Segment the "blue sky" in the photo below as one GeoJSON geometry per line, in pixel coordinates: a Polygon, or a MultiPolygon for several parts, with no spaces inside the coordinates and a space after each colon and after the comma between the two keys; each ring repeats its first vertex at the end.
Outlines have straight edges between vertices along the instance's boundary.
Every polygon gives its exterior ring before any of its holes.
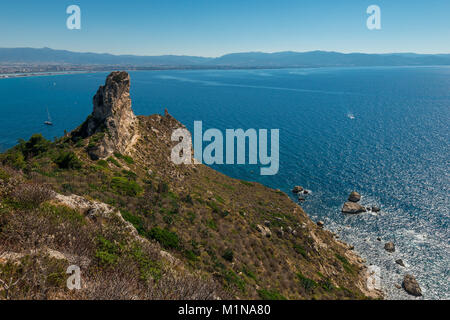
{"type": "Polygon", "coordinates": [[[324,50],[346,52],[361,52],[380,53],[393,52],[450,53],[450,0],[411,1],[401,0],[347,0],[343,1],[331,0],[226,0],[119,0],[68,0],[16,0],[0,2],[0,47],[48,47],[75,51],[106,52],[116,54],[133,54],[146,55],[177,54],[215,56],[233,52],[260,51],[266,52],[324,50]],[[81,7],[81,30],[67,30],[66,25],[66,8],[73,3],[81,7]],[[381,8],[381,30],[368,30],[366,26],[366,8],[373,3],[381,8]]]}

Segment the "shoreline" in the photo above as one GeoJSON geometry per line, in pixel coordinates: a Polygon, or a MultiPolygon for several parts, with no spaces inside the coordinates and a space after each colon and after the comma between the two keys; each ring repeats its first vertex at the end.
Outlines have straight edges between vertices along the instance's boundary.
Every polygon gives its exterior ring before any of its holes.
{"type": "Polygon", "coordinates": [[[31,77],[46,76],[64,75],[81,74],[97,73],[102,72],[109,72],[107,71],[64,71],[60,72],[36,72],[24,73],[10,74],[12,73],[6,74],[0,74],[0,79],[4,79],[23,78],[31,77]]]}
{"type": "Polygon", "coordinates": [[[196,67],[192,66],[168,67],[161,66],[159,67],[135,67],[125,68],[120,66],[116,67],[107,68],[100,70],[78,70],[56,71],[29,72],[7,73],[0,73],[0,79],[7,79],[31,77],[44,76],[81,74],[106,73],[119,70],[126,70],[127,72],[144,71],[171,71],[180,70],[199,71],[206,70],[204,71],[218,70],[222,71],[231,70],[274,70],[297,69],[314,69],[331,68],[335,69],[342,68],[346,69],[377,68],[426,68],[431,67],[450,68],[450,65],[410,65],[388,66],[379,65],[381,66],[296,66],[278,67],[264,66],[250,67],[228,66],[214,66],[196,67]]]}

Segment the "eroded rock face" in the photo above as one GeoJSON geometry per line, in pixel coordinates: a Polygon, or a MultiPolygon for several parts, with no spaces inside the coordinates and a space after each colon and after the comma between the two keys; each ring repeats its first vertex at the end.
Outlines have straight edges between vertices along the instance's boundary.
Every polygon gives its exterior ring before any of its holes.
{"type": "Polygon", "coordinates": [[[406,292],[412,295],[417,296],[422,296],[422,292],[420,287],[417,281],[414,276],[408,274],[404,276],[404,277],[402,285],[406,292]]]}
{"type": "Polygon", "coordinates": [[[359,204],[355,202],[352,202],[348,201],[350,202],[345,202],[343,206],[342,211],[343,213],[358,214],[356,213],[366,212],[366,211],[365,207],[364,207],[359,204]]]}
{"type": "Polygon", "coordinates": [[[88,147],[88,153],[92,159],[106,158],[114,152],[118,152],[126,154],[135,141],[137,134],[137,119],[131,108],[131,101],[129,93],[130,87],[130,77],[127,72],[119,71],[115,71],[108,76],[104,85],[100,86],[93,99],[93,111],[84,124],[72,133],[72,138],[81,137],[81,138],[92,137],[96,137],[95,146],[88,147]]]}

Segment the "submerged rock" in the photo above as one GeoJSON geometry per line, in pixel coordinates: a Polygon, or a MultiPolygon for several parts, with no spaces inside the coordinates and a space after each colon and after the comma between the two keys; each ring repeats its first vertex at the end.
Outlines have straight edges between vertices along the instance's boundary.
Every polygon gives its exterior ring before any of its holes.
{"type": "Polygon", "coordinates": [[[371,207],[371,208],[372,213],[373,212],[378,212],[382,210],[378,207],[374,206],[371,207]]]}
{"type": "Polygon", "coordinates": [[[395,246],[393,242],[387,242],[386,244],[385,242],[384,248],[386,251],[391,252],[395,252],[395,246]]]}
{"type": "Polygon", "coordinates": [[[413,275],[407,274],[404,277],[403,281],[402,286],[406,292],[414,296],[422,296],[422,292],[420,287],[417,281],[413,275]]]}
{"type": "Polygon", "coordinates": [[[359,204],[355,202],[345,202],[343,206],[342,211],[343,213],[358,214],[356,213],[366,212],[366,211],[365,207],[364,207],[359,204]]]}
{"type": "Polygon", "coordinates": [[[361,196],[358,192],[354,191],[349,195],[348,200],[348,201],[355,202],[359,202],[361,198],[361,196]]]}

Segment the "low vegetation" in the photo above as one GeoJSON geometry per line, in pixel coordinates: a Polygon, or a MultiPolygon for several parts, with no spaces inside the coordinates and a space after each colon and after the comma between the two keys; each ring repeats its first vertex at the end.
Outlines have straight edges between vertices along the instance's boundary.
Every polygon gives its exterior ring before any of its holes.
{"type": "Polygon", "coordinates": [[[349,256],[346,248],[336,243],[331,233],[315,226],[301,209],[284,194],[255,183],[230,178],[203,165],[175,166],[167,161],[171,143],[160,138],[163,134],[169,136],[170,129],[179,125],[172,117],[139,117],[141,137],[133,153],[125,155],[117,152],[99,160],[91,160],[86,150],[98,144],[103,135],[73,139],[66,137],[49,141],[37,134],[0,155],[0,298],[33,299],[67,298],[72,299],[207,299],[218,298],[263,299],[352,299],[365,297],[356,284],[360,278],[359,268],[349,256]],[[55,200],[56,193],[68,196],[73,194],[110,205],[122,215],[107,218],[82,209],[69,208],[55,200]],[[82,266],[86,287],[79,291],[68,291],[65,287],[65,269],[69,263],[82,266]],[[271,232],[270,236],[262,234],[259,227],[265,225],[271,232]],[[34,270],[39,270],[39,282],[33,282],[34,270]],[[317,244],[317,238],[327,246],[326,250],[317,244]],[[16,257],[6,260],[1,256],[16,257]],[[7,288],[9,282],[16,284],[7,288]],[[64,258],[52,251],[60,252],[64,258]]]}

